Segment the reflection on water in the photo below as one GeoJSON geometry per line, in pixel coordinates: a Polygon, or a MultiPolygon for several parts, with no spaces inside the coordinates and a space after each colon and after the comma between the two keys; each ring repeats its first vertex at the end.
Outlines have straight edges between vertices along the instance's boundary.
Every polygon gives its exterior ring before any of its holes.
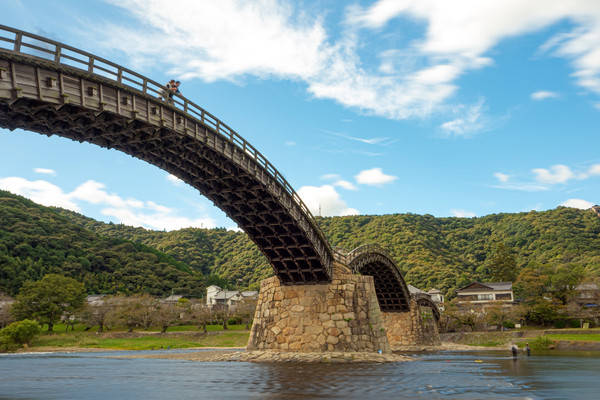
{"type": "Polygon", "coordinates": [[[0,399],[187,399],[335,399],[396,398],[419,399],[491,399],[514,398],[549,399],[596,399],[600,390],[600,356],[585,357],[579,354],[535,355],[514,360],[507,354],[490,352],[482,353],[443,353],[419,354],[415,362],[391,364],[295,364],[203,363],[175,360],[137,359],[112,359],[105,356],[125,353],[109,353],[0,355],[0,399]]]}

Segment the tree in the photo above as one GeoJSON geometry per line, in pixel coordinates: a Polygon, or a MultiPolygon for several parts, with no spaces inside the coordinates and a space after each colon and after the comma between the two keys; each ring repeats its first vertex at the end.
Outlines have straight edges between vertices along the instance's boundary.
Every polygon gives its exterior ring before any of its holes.
{"type": "Polygon", "coordinates": [[[4,328],[9,324],[14,321],[14,317],[12,316],[11,311],[12,298],[4,295],[0,292],[0,329],[4,328]]]}
{"type": "Polygon", "coordinates": [[[1,330],[0,331],[0,336],[4,336],[14,343],[23,345],[24,344],[29,344],[34,337],[40,333],[41,328],[37,321],[25,319],[25,320],[14,322],[9,325],[1,330]]]}
{"type": "Polygon", "coordinates": [[[500,243],[497,247],[494,255],[491,261],[490,270],[492,279],[496,281],[507,281],[511,282],[514,281],[517,275],[517,264],[513,252],[502,243],[500,243]]]}
{"type": "MultiPolygon", "coordinates": [[[[153,323],[157,325],[161,328],[161,333],[166,333],[168,327],[172,325],[180,320],[180,316],[186,311],[189,301],[179,301],[175,303],[169,302],[159,302],[156,304],[155,311],[153,315],[153,323]]],[[[182,300],[188,300],[186,299],[179,299],[182,300]]]]}
{"type": "Polygon", "coordinates": [[[152,316],[155,310],[155,299],[148,295],[140,295],[142,296],[119,297],[114,299],[116,306],[109,314],[107,318],[108,322],[112,325],[119,325],[127,327],[128,332],[133,332],[134,329],[139,327],[147,329],[152,325],[152,316]]]}
{"type": "Polygon", "coordinates": [[[74,279],[56,274],[47,274],[40,280],[36,282],[27,281],[20,291],[13,306],[12,311],[17,320],[28,318],[35,319],[42,324],[47,324],[49,332],[53,331],[53,327],[61,318],[64,313],[73,313],[81,309],[85,301],[86,295],[83,284],[78,282],[74,279]]]}
{"type": "MultiPolygon", "coordinates": [[[[457,298],[446,304],[444,314],[448,318],[453,320],[457,322],[461,328],[464,326],[468,326],[472,332],[477,328],[482,322],[483,314],[472,309],[467,309],[458,304],[457,298]]],[[[449,324],[447,322],[447,327],[449,324]]]]}
{"type": "Polygon", "coordinates": [[[192,304],[190,308],[191,312],[190,318],[191,322],[195,324],[200,329],[202,329],[203,333],[207,333],[207,325],[213,318],[212,312],[210,307],[201,302],[199,303],[192,304]]]}
{"type": "Polygon", "coordinates": [[[255,299],[245,298],[236,304],[234,312],[234,317],[239,318],[245,326],[246,329],[248,330],[253,319],[257,304],[257,300],[255,299]]]}
{"type": "Polygon", "coordinates": [[[486,305],[484,310],[486,323],[490,325],[496,325],[500,331],[504,331],[504,324],[509,321],[512,321],[517,317],[519,312],[516,307],[517,306],[507,305],[506,303],[499,301],[500,302],[495,302],[489,305],[486,305]]]}
{"type": "Polygon", "coordinates": [[[80,311],[79,317],[83,323],[87,325],[86,331],[98,324],[98,332],[102,334],[107,324],[107,319],[109,314],[116,306],[116,298],[107,296],[92,304],[88,304],[80,311]]]}

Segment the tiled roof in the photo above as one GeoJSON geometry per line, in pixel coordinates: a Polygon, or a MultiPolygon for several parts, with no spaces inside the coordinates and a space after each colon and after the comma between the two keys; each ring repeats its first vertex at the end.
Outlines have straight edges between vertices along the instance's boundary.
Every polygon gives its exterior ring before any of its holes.
{"type": "Polygon", "coordinates": [[[472,282],[472,283],[456,291],[480,291],[485,290],[486,287],[494,291],[505,291],[512,290],[512,282],[472,282]],[[479,288],[475,287],[470,289],[471,286],[475,286],[477,285],[483,286],[483,288],[479,288]]]}
{"type": "Polygon", "coordinates": [[[409,290],[410,294],[417,294],[419,293],[428,294],[422,290],[415,287],[409,284],[407,286],[409,290]]]}

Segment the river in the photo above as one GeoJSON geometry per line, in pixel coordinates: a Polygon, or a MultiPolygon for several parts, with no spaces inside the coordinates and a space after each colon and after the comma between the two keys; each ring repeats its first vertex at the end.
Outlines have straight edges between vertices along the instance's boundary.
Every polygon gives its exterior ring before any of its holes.
{"type": "Polygon", "coordinates": [[[0,355],[0,400],[17,399],[234,399],[495,399],[513,398],[534,399],[600,399],[600,353],[570,353],[535,354],[530,357],[521,356],[516,360],[501,352],[444,352],[414,355],[417,361],[386,364],[292,364],[220,362],[199,362],[163,359],[118,359],[109,357],[116,355],[140,354],[140,352],[108,352],[104,353],[74,353],[20,354],[0,355]]]}

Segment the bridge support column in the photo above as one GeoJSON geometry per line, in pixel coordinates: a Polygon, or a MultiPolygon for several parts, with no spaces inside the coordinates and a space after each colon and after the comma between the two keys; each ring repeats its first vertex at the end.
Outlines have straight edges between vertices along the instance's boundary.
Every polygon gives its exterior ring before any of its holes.
{"type": "Polygon", "coordinates": [[[433,316],[428,316],[426,320],[423,319],[420,307],[414,299],[410,300],[410,310],[405,312],[387,312],[383,313],[383,318],[388,340],[392,350],[396,349],[403,346],[422,345],[435,345],[440,343],[439,333],[437,327],[437,322],[433,320],[433,316]]]}
{"type": "Polygon", "coordinates": [[[358,351],[374,351],[381,350],[386,353],[390,352],[382,317],[375,291],[373,277],[347,274],[336,274],[330,284],[306,285],[281,285],[277,276],[262,281],[254,320],[247,348],[251,350],[272,350],[306,352],[339,351],[343,352],[358,351]]]}

